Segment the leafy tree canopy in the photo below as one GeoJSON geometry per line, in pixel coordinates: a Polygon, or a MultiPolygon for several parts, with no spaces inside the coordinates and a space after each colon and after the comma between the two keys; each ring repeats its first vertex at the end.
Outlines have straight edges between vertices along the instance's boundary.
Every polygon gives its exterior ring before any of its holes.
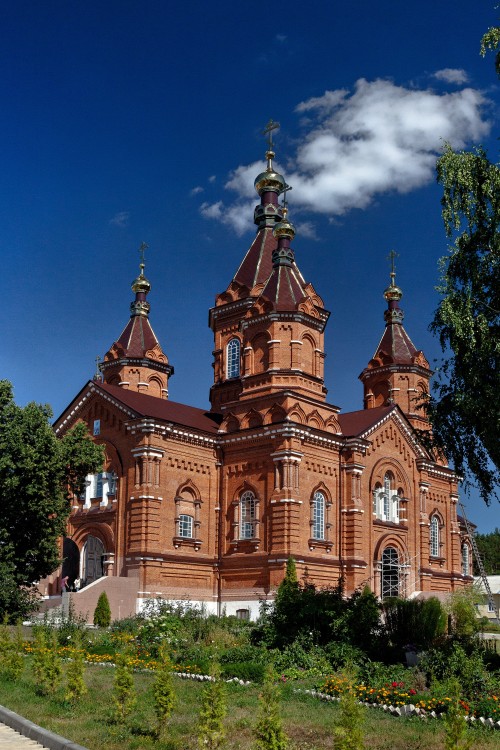
{"type": "MultiPolygon", "coordinates": [[[[441,300],[430,328],[438,335],[446,358],[438,373],[438,379],[428,405],[435,444],[452,461],[457,472],[466,478],[468,473],[476,480],[482,497],[488,505],[500,482],[500,165],[490,162],[484,149],[454,152],[448,144],[437,164],[437,180],[443,187],[442,210],[447,235],[453,242],[446,257],[442,259],[441,300]]],[[[500,46],[500,28],[489,29],[482,41],[482,53],[500,46]]],[[[500,73],[500,59],[497,54],[497,68],[500,73]]]]}
{"type": "Polygon", "coordinates": [[[0,617],[7,613],[12,616],[26,614],[32,603],[33,583],[52,572],[59,563],[58,540],[64,533],[70,506],[69,497],[82,491],[86,474],[99,470],[103,460],[102,448],[93,443],[84,424],[78,424],[61,439],[56,438],[50,423],[52,413],[49,406],[31,403],[22,409],[14,403],[11,383],[0,380],[0,617]]]}
{"type": "MultiPolygon", "coordinates": [[[[491,575],[500,574],[500,529],[496,527],[495,531],[487,534],[475,534],[476,541],[486,574],[491,575]]],[[[476,569],[476,574],[480,574],[476,569]]]]}

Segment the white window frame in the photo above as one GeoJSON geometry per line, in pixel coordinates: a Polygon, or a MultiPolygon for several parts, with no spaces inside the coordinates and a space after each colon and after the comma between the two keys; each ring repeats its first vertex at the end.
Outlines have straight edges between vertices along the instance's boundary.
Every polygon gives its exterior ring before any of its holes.
{"type": "Polygon", "coordinates": [[[470,552],[469,545],[465,541],[462,545],[462,571],[463,575],[468,576],[470,575],[470,552]]]}
{"type": "Polygon", "coordinates": [[[384,521],[388,521],[399,524],[400,520],[399,509],[400,511],[400,498],[398,494],[392,487],[392,476],[388,471],[384,476],[384,482],[382,487],[378,484],[373,493],[373,512],[378,519],[384,521]]]}
{"type": "Polygon", "coordinates": [[[193,516],[186,514],[179,514],[179,524],[178,528],[179,532],[179,537],[186,539],[193,539],[194,521],[193,516]]]}
{"type": "Polygon", "coordinates": [[[313,496],[312,511],[312,539],[320,541],[325,541],[325,526],[326,504],[326,499],[324,495],[321,491],[316,491],[313,496]]]}
{"type": "Polygon", "coordinates": [[[257,506],[257,500],[253,492],[248,490],[241,494],[239,503],[240,519],[240,539],[254,539],[256,536],[257,506]]]}
{"type": "Polygon", "coordinates": [[[240,376],[241,364],[241,341],[237,338],[232,338],[228,343],[226,347],[226,375],[227,379],[232,379],[240,376]]]}
{"type": "Polygon", "coordinates": [[[431,518],[430,523],[429,544],[430,542],[430,556],[435,558],[440,557],[440,522],[438,516],[434,514],[431,518]]]}

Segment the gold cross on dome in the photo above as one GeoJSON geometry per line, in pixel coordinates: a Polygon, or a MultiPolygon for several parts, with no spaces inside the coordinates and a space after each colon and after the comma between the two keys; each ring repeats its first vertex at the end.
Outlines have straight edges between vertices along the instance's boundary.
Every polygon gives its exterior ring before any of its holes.
{"type": "Polygon", "coordinates": [[[400,256],[399,255],[395,250],[391,250],[387,258],[391,263],[391,275],[394,276],[395,274],[395,258],[400,256]]]}
{"type": "Polygon", "coordinates": [[[140,255],[141,260],[141,264],[144,268],[145,262],[145,250],[150,248],[149,247],[145,242],[142,242],[140,246],[138,251],[140,255]]]}
{"type": "Polygon", "coordinates": [[[264,136],[268,135],[268,140],[267,138],[269,150],[273,150],[272,131],[276,130],[280,128],[280,124],[270,119],[265,128],[263,132],[264,136]]]}

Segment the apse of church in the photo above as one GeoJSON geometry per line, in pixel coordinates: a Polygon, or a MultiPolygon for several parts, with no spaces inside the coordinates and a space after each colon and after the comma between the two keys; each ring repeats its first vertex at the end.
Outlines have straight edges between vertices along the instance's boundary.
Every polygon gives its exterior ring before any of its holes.
{"type": "MultiPolygon", "coordinates": [[[[361,376],[364,408],[347,414],[328,402],[324,379],[324,332],[330,315],[313,285],[302,276],[294,250],[295,229],[289,217],[288,195],[290,187],[274,167],[273,122],[269,125],[265,168],[254,180],[259,202],[254,211],[256,235],[226,289],[217,295],[208,320],[214,336],[214,380],[210,390],[210,410],[206,411],[169,400],[169,380],[175,371],[152,329],[143,246],[139,275],[133,283],[130,321],[99,364],[99,375],[87,383],[54,425],[59,435],[82,419],[107,453],[100,475],[88,476],[86,492],[74,500],[65,547],[64,573],[79,584],[74,606],[83,611],[105,589],[113,606],[138,610],[146,598],[159,597],[203,603],[209,611],[255,617],[261,600],[271,598],[283,577],[288,556],[296,558],[298,573],[319,586],[332,586],[343,576],[347,592],[368,584],[379,596],[451,591],[473,580],[464,562],[470,555],[463,526],[457,514],[457,476],[442,462],[436,462],[420,440],[418,430],[430,428],[417,404],[428,389],[431,371],[423,353],[415,348],[403,326],[402,291],[396,284],[394,265],[384,295],[387,305],[381,339],[361,376]]],[[[46,583],[47,596],[56,594],[57,579],[46,583]]]]}

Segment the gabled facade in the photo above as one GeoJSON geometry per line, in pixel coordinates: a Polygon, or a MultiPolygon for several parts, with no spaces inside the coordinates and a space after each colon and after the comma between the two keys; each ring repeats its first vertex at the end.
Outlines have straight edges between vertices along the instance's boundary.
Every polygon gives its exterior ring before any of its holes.
{"type": "MultiPolygon", "coordinates": [[[[142,268],[132,287],[135,294],[129,322],[101,363],[102,378],[88,383],[57,421],[54,429],[61,434],[79,420],[86,422],[94,439],[105,446],[106,462],[100,475],[87,478],[86,495],[75,499],[64,545],[63,575],[81,586],[74,600],[78,609],[91,611],[91,596],[106,588],[116,611],[126,588],[135,608],[152,596],[203,602],[209,611],[255,617],[260,600],[272,598],[292,554],[300,573],[319,586],[332,586],[343,576],[347,592],[367,584],[380,596],[452,591],[473,579],[463,566],[465,538],[457,513],[457,477],[448,467],[430,456],[416,432],[429,427],[416,402],[427,390],[431,373],[423,353],[415,348],[405,330],[394,273],[385,294],[388,304],[385,329],[375,354],[360,377],[364,388],[364,410],[344,414],[328,400],[324,380],[324,332],[329,316],[319,295],[300,273],[291,244],[296,233],[279,198],[288,188],[283,177],[274,170],[272,148],[266,153],[267,167],[254,182],[261,201],[255,210],[256,236],[225,291],[218,295],[208,317],[214,336],[214,375],[208,412],[168,400],[168,379],[174,372],[149,323],[149,285],[142,268]]],[[[59,578],[44,583],[47,595],[57,593],[59,578]]]]}

